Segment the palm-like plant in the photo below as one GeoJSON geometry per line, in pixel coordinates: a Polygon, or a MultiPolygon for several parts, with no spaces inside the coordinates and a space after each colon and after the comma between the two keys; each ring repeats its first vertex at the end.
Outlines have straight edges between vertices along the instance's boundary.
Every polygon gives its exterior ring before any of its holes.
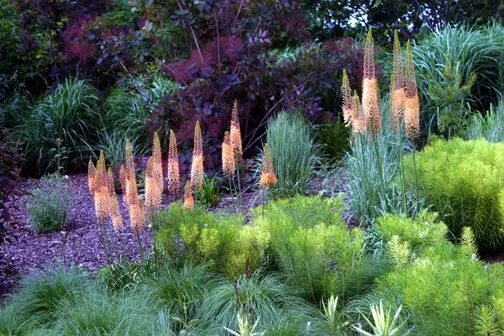
{"type": "Polygon", "coordinates": [[[371,305],[370,308],[372,316],[372,321],[363,315],[363,317],[369,326],[372,330],[372,333],[368,332],[357,326],[353,326],[353,329],[361,335],[368,336],[384,336],[407,335],[410,331],[403,332],[404,322],[400,323],[400,314],[402,309],[401,305],[392,316],[392,309],[385,310],[382,301],[380,301],[379,305],[371,305]]]}

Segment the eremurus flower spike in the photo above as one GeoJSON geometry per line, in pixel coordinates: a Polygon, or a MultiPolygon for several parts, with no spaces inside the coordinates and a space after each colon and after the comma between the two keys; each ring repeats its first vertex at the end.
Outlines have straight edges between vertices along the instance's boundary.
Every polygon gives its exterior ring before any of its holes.
{"type": "Polygon", "coordinates": [[[277,181],[273,165],[273,160],[271,150],[268,144],[264,144],[263,158],[262,169],[260,181],[260,185],[264,188],[272,187],[275,186],[277,181]]]}
{"type": "Polygon", "coordinates": [[[239,164],[240,161],[243,154],[242,142],[240,125],[239,116],[238,103],[236,99],[234,102],[231,118],[230,133],[230,142],[231,142],[234,155],[235,164],[239,164]]]}
{"type": "Polygon", "coordinates": [[[407,137],[411,139],[418,135],[420,127],[420,103],[416,81],[415,66],[412,57],[412,49],[410,41],[408,41],[406,49],[405,70],[405,74],[406,90],[404,108],[404,116],[405,128],[407,137]]]}
{"type": "Polygon", "coordinates": [[[115,190],[113,173],[110,167],[107,173],[108,177],[109,199],[109,215],[112,221],[113,228],[116,232],[119,231],[122,226],[122,219],[119,208],[117,197],[115,190]]]}
{"type": "Polygon", "coordinates": [[[174,131],[170,130],[169,142],[168,163],[168,168],[167,166],[168,172],[167,176],[168,182],[168,191],[174,199],[178,197],[179,193],[180,184],[179,161],[176,137],[174,131]]]}
{"type": "Polygon", "coordinates": [[[92,159],[90,157],[88,164],[88,187],[91,194],[92,195],[94,195],[95,190],[96,186],[96,168],[93,163],[92,159]]]}
{"type": "Polygon", "coordinates": [[[393,56],[393,64],[391,80],[390,93],[391,100],[390,103],[390,121],[392,129],[396,131],[400,129],[404,116],[404,110],[406,89],[405,76],[403,57],[397,30],[395,30],[394,33],[393,56]]]}
{"type": "Polygon", "coordinates": [[[184,207],[188,209],[190,209],[194,208],[194,200],[192,187],[190,183],[188,182],[186,182],[184,189],[184,207]]]}
{"type": "Polygon", "coordinates": [[[365,42],[364,53],[364,59],[363,72],[364,76],[362,86],[362,106],[365,119],[368,122],[366,126],[371,134],[375,136],[379,134],[381,130],[381,115],[379,105],[379,96],[378,83],[376,75],[376,67],[374,55],[374,42],[371,28],[370,28],[365,42]]]}
{"type": "Polygon", "coordinates": [[[194,144],[192,161],[191,172],[191,185],[194,190],[198,190],[202,189],[204,173],[203,160],[204,160],[203,155],[202,139],[200,123],[197,121],[195,126],[194,139],[194,144]]]}
{"type": "Polygon", "coordinates": [[[154,212],[160,207],[162,199],[162,194],[164,190],[163,181],[161,153],[160,143],[158,133],[155,131],[153,141],[152,156],[148,160],[145,172],[145,208],[148,213],[154,212]]]}
{"type": "Polygon", "coordinates": [[[231,141],[230,132],[226,131],[224,136],[224,140],[222,144],[222,167],[224,175],[228,177],[232,177],[236,169],[235,154],[233,149],[233,145],[231,141]]]}
{"type": "Polygon", "coordinates": [[[342,101],[342,109],[344,121],[345,125],[352,126],[354,117],[353,113],[352,102],[352,93],[347,73],[345,69],[343,69],[342,83],[341,87],[342,101]]]}

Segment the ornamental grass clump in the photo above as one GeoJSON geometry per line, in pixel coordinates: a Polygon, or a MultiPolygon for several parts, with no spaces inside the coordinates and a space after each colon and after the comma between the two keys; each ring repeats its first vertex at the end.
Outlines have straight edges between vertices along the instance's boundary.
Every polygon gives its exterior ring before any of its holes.
{"type": "MultiPolygon", "coordinates": [[[[269,121],[267,129],[267,137],[266,142],[270,150],[273,170],[267,169],[267,174],[273,171],[276,177],[276,182],[275,186],[270,188],[272,195],[282,197],[305,193],[308,185],[318,161],[318,157],[315,144],[312,135],[312,129],[310,124],[297,112],[287,112],[283,111],[274,118],[269,121]]],[[[274,182],[273,176],[270,174],[264,177],[271,176],[263,182],[274,182]]]]}

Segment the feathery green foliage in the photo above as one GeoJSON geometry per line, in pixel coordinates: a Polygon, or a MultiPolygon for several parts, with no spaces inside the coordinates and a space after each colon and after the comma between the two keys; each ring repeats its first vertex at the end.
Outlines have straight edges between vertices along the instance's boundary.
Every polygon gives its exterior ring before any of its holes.
{"type": "Polygon", "coordinates": [[[253,225],[263,232],[269,233],[273,260],[292,286],[300,289],[305,297],[317,303],[324,297],[328,297],[333,294],[345,299],[356,294],[364,287],[367,280],[365,276],[366,257],[364,249],[364,236],[361,230],[357,228],[349,231],[342,219],[342,213],[343,207],[341,198],[329,199],[322,199],[318,197],[297,197],[292,199],[280,200],[271,203],[254,211],[254,218],[253,225]]]}
{"type": "Polygon", "coordinates": [[[277,185],[271,190],[275,196],[292,196],[298,193],[304,193],[312,176],[315,165],[318,160],[314,143],[311,133],[311,127],[298,112],[289,113],[282,112],[269,121],[267,129],[267,142],[270,147],[273,159],[273,165],[277,180],[277,185]]]}
{"type": "MultiPolygon", "coordinates": [[[[406,219],[392,214],[379,220],[378,230],[386,240],[397,239],[414,247],[411,257],[402,267],[398,267],[378,279],[377,286],[370,297],[383,299],[387,304],[398,307],[402,305],[408,316],[408,325],[414,326],[413,333],[420,335],[454,335],[469,336],[475,334],[477,324],[473,318],[474,306],[490,303],[492,293],[499,293],[504,284],[501,279],[503,267],[486,267],[483,263],[467,253],[471,248],[452,244],[443,238],[444,224],[436,221],[433,214],[423,213],[416,219],[406,219]]],[[[367,300],[359,298],[360,304],[367,304],[367,300]]],[[[466,244],[471,244],[469,239],[466,244]]]]}
{"type": "Polygon", "coordinates": [[[241,274],[249,274],[262,265],[265,252],[268,242],[268,237],[266,233],[253,226],[242,226],[243,220],[239,215],[234,215],[219,217],[208,213],[201,209],[186,209],[180,204],[176,203],[171,205],[169,209],[155,214],[152,219],[153,226],[159,228],[155,238],[156,243],[161,250],[169,255],[173,262],[177,264],[189,263],[194,264],[205,264],[212,270],[234,279],[241,274]]]}
{"type": "Polygon", "coordinates": [[[421,152],[416,155],[416,164],[410,156],[404,160],[406,181],[412,185],[419,184],[419,191],[436,212],[440,213],[450,232],[449,236],[457,239],[461,238],[463,226],[471,227],[480,251],[485,252],[498,250],[504,246],[504,191],[503,187],[504,179],[504,145],[480,140],[463,141],[459,138],[448,142],[444,141],[438,141],[428,146],[421,152]]]}

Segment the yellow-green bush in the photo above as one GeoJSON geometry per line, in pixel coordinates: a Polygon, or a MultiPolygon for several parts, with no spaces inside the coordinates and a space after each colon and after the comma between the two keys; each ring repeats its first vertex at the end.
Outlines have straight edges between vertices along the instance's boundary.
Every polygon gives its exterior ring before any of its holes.
{"type": "Polygon", "coordinates": [[[319,197],[305,197],[299,196],[292,199],[278,200],[255,210],[253,224],[262,232],[267,232],[270,237],[270,252],[276,268],[284,274],[291,285],[300,289],[304,296],[317,303],[323,297],[337,295],[341,298],[346,298],[357,293],[366,280],[366,255],[364,250],[365,240],[362,231],[358,228],[350,230],[342,218],[343,205],[341,198],[329,199],[323,199],[319,197]]]}
{"type": "Polygon", "coordinates": [[[263,261],[263,257],[269,240],[268,234],[254,227],[243,226],[243,218],[239,216],[223,216],[213,215],[201,209],[185,209],[180,203],[175,203],[166,211],[157,213],[152,219],[153,225],[158,228],[155,240],[158,247],[165,252],[177,263],[205,264],[212,270],[233,278],[245,273],[249,274],[261,266],[263,261]]]}
{"type": "Polygon", "coordinates": [[[484,140],[478,140],[464,141],[460,139],[455,139],[451,141],[438,141],[428,146],[414,157],[405,158],[405,173],[408,183],[414,188],[418,188],[419,192],[432,206],[434,210],[440,213],[450,232],[447,237],[460,239],[463,227],[470,227],[474,233],[479,250],[483,252],[494,251],[504,247],[504,144],[498,143],[490,143],[484,140]]]}
{"type": "Polygon", "coordinates": [[[469,229],[463,230],[464,242],[460,245],[455,245],[444,239],[443,234],[446,229],[443,223],[435,221],[435,215],[424,212],[415,220],[389,215],[379,220],[378,229],[388,243],[388,254],[395,260],[400,259],[396,249],[391,249],[391,242],[397,245],[411,247],[408,259],[402,261],[401,265],[377,280],[377,286],[372,296],[377,297],[394,306],[402,305],[408,316],[408,322],[413,329],[415,335],[436,336],[449,335],[472,336],[478,334],[477,307],[490,304],[497,299],[493,296],[504,290],[503,269],[500,265],[487,266],[474,257],[469,229]]]}

